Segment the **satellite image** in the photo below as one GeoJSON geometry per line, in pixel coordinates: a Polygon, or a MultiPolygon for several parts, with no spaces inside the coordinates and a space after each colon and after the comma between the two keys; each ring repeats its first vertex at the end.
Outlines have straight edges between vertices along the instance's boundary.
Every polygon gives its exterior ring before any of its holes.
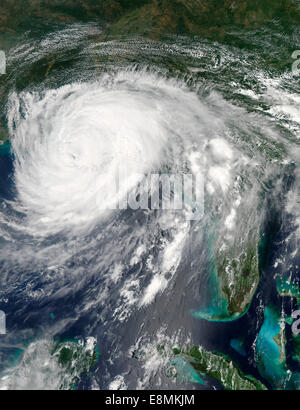
{"type": "Polygon", "coordinates": [[[0,390],[169,390],[300,390],[300,202],[300,0],[0,0],[0,390]]]}

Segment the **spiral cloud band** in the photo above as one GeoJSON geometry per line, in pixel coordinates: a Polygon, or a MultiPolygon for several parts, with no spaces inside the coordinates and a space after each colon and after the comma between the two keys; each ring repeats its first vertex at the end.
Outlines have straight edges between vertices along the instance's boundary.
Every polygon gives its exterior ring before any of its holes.
{"type": "MultiPolygon", "coordinates": [[[[11,99],[12,109],[10,115],[11,130],[14,135],[13,146],[15,157],[15,179],[20,206],[30,220],[30,226],[37,228],[42,225],[45,232],[54,232],[79,227],[88,227],[103,216],[105,209],[115,209],[124,199],[142,180],[145,175],[156,174],[159,179],[159,173],[183,175],[181,154],[184,160],[202,132],[207,120],[208,113],[194,94],[178,84],[147,74],[128,71],[112,76],[104,76],[96,83],[78,83],[47,91],[41,96],[37,93],[24,93],[19,96],[13,95],[11,99]]],[[[193,172],[189,172],[190,178],[185,174],[186,186],[180,188],[191,192],[187,196],[187,206],[192,203],[192,184],[193,172]]],[[[200,176],[194,190],[199,204],[203,197],[203,184],[200,176]]],[[[133,196],[127,202],[133,202],[133,196]]]]}

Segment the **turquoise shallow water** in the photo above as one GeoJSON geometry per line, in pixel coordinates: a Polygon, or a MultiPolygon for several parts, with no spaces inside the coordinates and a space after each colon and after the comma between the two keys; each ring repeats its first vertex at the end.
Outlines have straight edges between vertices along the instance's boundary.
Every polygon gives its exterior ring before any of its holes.
{"type": "Polygon", "coordinates": [[[256,351],[259,369],[262,375],[267,378],[275,389],[300,389],[299,380],[300,373],[293,373],[289,371],[286,363],[285,350],[285,341],[281,342],[283,343],[282,349],[275,340],[281,332],[280,324],[285,324],[276,308],[266,307],[264,313],[264,322],[259,332],[256,344],[256,351]]]}
{"type": "Polygon", "coordinates": [[[246,351],[243,344],[243,341],[239,339],[231,339],[230,344],[233,349],[237,351],[237,352],[243,356],[246,356],[246,351]]]}
{"type": "Polygon", "coordinates": [[[6,156],[10,154],[11,150],[11,146],[10,142],[7,142],[1,145],[0,146],[0,155],[2,155],[6,156]]]}
{"type": "Polygon", "coordinates": [[[176,368],[177,373],[177,377],[178,377],[183,380],[199,384],[204,385],[205,383],[203,379],[197,371],[185,360],[181,357],[175,357],[171,362],[170,364],[176,368]]]}

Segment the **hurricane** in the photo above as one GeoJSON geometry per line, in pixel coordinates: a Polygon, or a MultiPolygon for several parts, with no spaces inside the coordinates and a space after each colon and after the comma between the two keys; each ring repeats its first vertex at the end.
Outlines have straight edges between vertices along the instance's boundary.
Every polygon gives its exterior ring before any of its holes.
{"type": "MultiPolygon", "coordinates": [[[[246,29],[231,30],[228,42],[199,36],[167,35],[156,38],[133,34],[125,36],[107,35],[104,22],[72,22],[42,24],[14,36],[6,51],[6,74],[0,77],[1,110],[0,135],[3,141],[0,148],[0,308],[6,315],[6,333],[0,336],[0,389],[299,389],[299,341],[292,331],[292,314],[299,304],[299,203],[300,177],[298,168],[300,153],[299,75],[292,71],[290,57],[299,39],[299,26],[292,26],[288,35],[276,20],[249,33],[246,29]],[[135,208],[123,205],[130,196],[139,205],[142,181],[153,176],[202,177],[201,218],[190,218],[190,202],[181,207],[153,207],[152,196],[162,194],[162,182],[146,193],[146,205],[135,208]]],[[[173,185],[168,193],[175,195],[173,185]]]]}

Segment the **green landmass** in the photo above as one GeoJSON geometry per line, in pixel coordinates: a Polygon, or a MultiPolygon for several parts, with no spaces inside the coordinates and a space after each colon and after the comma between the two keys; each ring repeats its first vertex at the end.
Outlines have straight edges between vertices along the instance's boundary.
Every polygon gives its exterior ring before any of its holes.
{"type": "Polygon", "coordinates": [[[64,342],[57,342],[52,350],[51,355],[57,359],[60,367],[64,370],[64,373],[68,375],[68,378],[63,379],[60,389],[74,389],[79,378],[82,374],[88,374],[92,368],[96,363],[98,359],[98,355],[97,351],[93,348],[89,348],[86,346],[75,341],[66,341],[64,342]]]}
{"type": "MultiPolygon", "coordinates": [[[[298,307],[300,305],[300,291],[299,284],[289,278],[284,277],[279,275],[276,279],[276,286],[278,294],[282,297],[287,297],[296,299],[298,307]]],[[[292,344],[293,350],[292,355],[292,359],[300,362],[300,340],[299,335],[292,335],[292,344]]],[[[292,327],[293,321],[292,317],[288,317],[284,320],[292,327]]]]}
{"type": "Polygon", "coordinates": [[[246,311],[250,304],[257,287],[259,281],[258,260],[258,255],[257,246],[252,245],[245,249],[246,250],[241,249],[241,253],[235,257],[230,258],[229,254],[223,257],[223,259],[219,261],[218,268],[218,275],[222,282],[222,289],[225,295],[228,305],[227,309],[230,316],[239,316],[246,311]]]}
{"type": "Polygon", "coordinates": [[[269,21],[279,19],[287,25],[299,21],[300,12],[298,2],[293,0],[246,0],[242,1],[234,0],[76,0],[2,0],[0,7],[0,31],[13,34],[29,23],[31,19],[39,20],[46,19],[50,22],[61,23],[76,21],[98,21],[106,24],[105,33],[113,35],[148,35],[155,37],[166,34],[199,35],[223,39],[227,31],[235,27],[255,28],[269,21]]]}
{"type": "Polygon", "coordinates": [[[295,298],[299,305],[300,299],[300,289],[298,284],[292,280],[288,278],[278,276],[276,279],[276,286],[278,294],[282,297],[286,297],[295,298]]]}
{"type": "MultiPolygon", "coordinates": [[[[172,357],[180,357],[192,366],[192,368],[198,372],[203,377],[207,376],[215,379],[222,385],[225,390],[266,390],[266,387],[262,383],[251,376],[243,374],[243,373],[234,362],[224,355],[218,352],[210,352],[201,347],[196,346],[179,348],[177,347],[171,348],[171,354],[170,351],[170,347],[165,345],[158,346],[158,351],[163,355],[170,355],[171,359],[170,361],[172,364],[172,357]]],[[[173,373],[169,371],[170,376],[173,373]]]]}

